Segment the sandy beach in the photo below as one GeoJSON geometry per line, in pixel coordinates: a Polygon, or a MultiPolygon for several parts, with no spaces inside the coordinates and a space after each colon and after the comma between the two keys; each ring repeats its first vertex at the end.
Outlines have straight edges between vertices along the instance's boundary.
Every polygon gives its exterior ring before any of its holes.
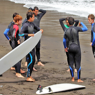
{"type": "MultiPolygon", "coordinates": [[[[71,91],[67,92],[54,93],[51,95],[95,95],[95,82],[92,81],[93,78],[95,78],[95,60],[92,53],[92,49],[89,44],[90,44],[90,40],[91,36],[90,32],[91,28],[90,24],[88,24],[87,18],[82,17],[59,12],[55,11],[47,11],[47,12],[41,21],[41,27],[44,31],[43,35],[41,39],[41,58],[42,62],[45,66],[44,67],[38,66],[35,63],[35,68],[39,71],[35,72],[33,71],[32,77],[37,81],[33,82],[27,82],[25,81],[26,79],[26,74],[23,74],[25,77],[24,79],[20,78],[17,78],[15,75],[15,71],[13,71],[9,70],[4,73],[2,77],[0,77],[0,94],[3,95],[36,95],[37,88],[39,84],[43,86],[43,87],[55,84],[64,83],[71,83],[78,84],[86,86],[86,89],[76,90],[71,91]],[[63,35],[64,33],[59,23],[59,19],[65,17],[69,17],[67,16],[71,16],[80,21],[84,22],[88,28],[88,31],[83,33],[80,33],[80,42],[82,58],[81,61],[81,69],[82,67],[81,75],[81,79],[85,82],[81,83],[77,83],[77,73],[75,73],[75,82],[71,82],[71,78],[70,73],[66,71],[68,68],[67,60],[66,57],[63,45],[63,35]]],[[[0,58],[2,57],[10,51],[11,51],[11,48],[8,41],[5,37],[3,33],[5,29],[6,29],[8,25],[12,20],[12,14],[15,12],[17,12],[23,17],[23,21],[25,19],[27,8],[24,8],[22,4],[16,4],[7,0],[0,0],[0,58]]],[[[22,64],[22,68],[23,70],[27,70],[27,67],[24,66],[25,62],[25,59],[23,59],[22,64]]]]}

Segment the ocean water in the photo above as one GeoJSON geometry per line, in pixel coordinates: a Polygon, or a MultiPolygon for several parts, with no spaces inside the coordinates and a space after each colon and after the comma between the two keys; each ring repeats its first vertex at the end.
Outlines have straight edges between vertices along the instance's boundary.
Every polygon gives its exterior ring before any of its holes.
{"type": "Polygon", "coordinates": [[[61,12],[65,12],[71,14],[77,15],[82,17],[86,17],[90,14],[94,14],[95,16],[95,0],[8,0],[16,3],[20,3],[25,5],[22,7],[28,7],[26,8],[32,7],[33,9],[34,6],[38,6],[40,9],[43,8],[46,10],[55,10],[61,12]]]}

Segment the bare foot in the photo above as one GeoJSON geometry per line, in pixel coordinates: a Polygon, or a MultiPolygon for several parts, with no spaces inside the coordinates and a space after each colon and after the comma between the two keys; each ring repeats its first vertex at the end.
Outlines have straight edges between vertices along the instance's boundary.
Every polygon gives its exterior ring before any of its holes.
{"type": "Polygon", "coordinates": [[[16,76],[22,78],[23,78],[25,77],[20,74],[20,73],[16,73],[16,76]]]}
{"type": "Polygon", "coordinates": [[[73,76],[72,78],[72,82],[74,82],[75,81],[73,76]]]}
{"type": "Polygon", "coordinates": [[[22,74],[26,72],[25,71],[24,72],[21,68],[20,71],[22,74]]]}
{"type": "Polygon", "coordinates": [[[25,62],[25,66],[27,66],[27,62],[25,62]]]}
{"type": "Polygon", "coordinates": [[[80,79],[79,78],[77,82],[84,82],[80,79]]]}
{"type": "Polygon", "coordinates": [[[45,65],[40,62],[39,61],[37,65],[39,66],[43,66],[45,65]]]}
{"type": "Polygon", "coordinates": [[[77,69],[73,70],[76,72],[74,73],[77,73],[77,69]]]}
{"type": "Polygon", "coordinates": [[[92,80],[95,81],[95,79],[92,80]]]}
{"type": "Polygon", "coordinates": [[[31,77],[28,77],[26,80],[26,81],[33,82],[36,80],[31,77]]]}
{"type": "Polygon", "coordinates": [[[70,69],[68,69],[67,72],[70,72],[70,69]]]}
{"type": "Polygon", "coordinates": [[[15,70],[15,67],[11,67],[11,70],[15,70]]]}
{"type": "Polygon", "coordinates": [[[38,71],[34,68],[33,66],[33,70],[36,71],[38,71]]]}

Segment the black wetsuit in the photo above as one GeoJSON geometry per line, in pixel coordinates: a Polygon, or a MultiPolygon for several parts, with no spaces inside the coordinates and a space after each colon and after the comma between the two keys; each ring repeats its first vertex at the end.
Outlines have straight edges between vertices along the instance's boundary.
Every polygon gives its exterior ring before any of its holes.
{"type": "MultiPolygon", "coordinates": [[[[63,21],[66,20],[66,18],[61,18],[61,19],[59,19],[60,24],[64,32],[65,32],[65,29],[67,29],[67,27],[64,25],[63,21]],[[66,27],[64,28],[64,26],[66,27]]],[[[74,25],[76,27],[78,24],[79,23],[79,20],[74,20],[75,23],[74,25]]],[[[67,61],[69,66],[69,55],[68,55],[68,52],[66,52],[66,55],[67,55],[67,61]]],[[[65,42],[68,44],[68,41],[65,42]]],[[[76,64],[75,64],[75,68],[76,68],[76,64]]],[[[75,63],[75,62],[74,62],[75,63]]]]}
{"type": "MultiPolygon", "coordinates": [[[[38,11],[42,13],[40,13],[36,16],[35,17],[34,22],[33,22],[36,26],[40,27],[40,21],[43,16],[46,12],[45,10],[40,10],[38,11]]],[[[36,46],[36,52],[37,60],[39,63],[40,59],[40,40],[36,46]]],[[[27,23],[27,18],[26,17],[22,24],[22,28],[24,24],[26,21],[27,23]]],[[[38,32],[35,28],[33,32],[34,33],[38,32]]],[[[27,60],[27,59],[26,58],[26,60],[27,60]]]]}
{"type": "MultiPolygon", "coordinates": [[[[18,25],[17,25],[13,23],[11,23],[9,27],[10,27],[10,29],[8,33],[8,36],[10,40],[11,38],[10,44],[12,48],[13,49],[17,47],[18,45],[17,41],[20,39],[18,35],[19,31],[19,29],[18,25]]],[[[21,61],[20,61],[15,65],[14,66],[17,73],[20,73],[21,65],[21,61]]]]}
{"type": "MultiPolygon", "coordinates": [[[[19,34],[19,36],[24,36],[26,41],[29,37],[28,34],[33,34],[35,28],[38,32],[39,30],[41,29],[34,24],[34,23],[26,21],[23,26],[19,34]]],[[[27,77],[30,77],[32,73],[34,64],[35,62],[35,47],[26,57],[27,60],[26,60],[28,63],[27,69],[28,67],[27,77]]]]}
{"type": "MultiPolygon", "coordinates": [[[[46,12],[45,10],[40,10],[38,11],[42,13],[39,13],[36,17],[35,15],[34,23],[36,26],[40,27],[40,21],[42,17],[43,17],[46,12]]],[[[41,62],[40,58],[40,40],[36,46],[36,53],[38,63],[40,60],[41,62]]],[[[34,30],[34,33],[39,32],[36,30],[34,30]]]]}
{"type": "Polygon", "coordinates": [[[78,33],[80,32],[87,31],[87,27],[81,22],[81,24],[83,27],[84,28],[76,27],[72,26],[65,30],[64,41],[64,45],[65,49],[67,46],[68,48],[69,55],[68,53],[69,57],[69,69],[70,67],[71,76],[74,77],[73,66],[74,60],[75,60],[77,72],[78,79],[80,79],[81,67],[80,68],[81,63],[80,65],[81,61],[81,52],[79,40],[79,34],[78,33]],[[68,40],[68,44],[67,45],[66,40],[68,40]]]}
{"type": "Polygon", "coordinates": [[[8,33],[11,27],[14,23],[13,21],[9,23],[11,24],[8,25],[8,27],[4,32],[5,37],[9,40],[8,33]]]}

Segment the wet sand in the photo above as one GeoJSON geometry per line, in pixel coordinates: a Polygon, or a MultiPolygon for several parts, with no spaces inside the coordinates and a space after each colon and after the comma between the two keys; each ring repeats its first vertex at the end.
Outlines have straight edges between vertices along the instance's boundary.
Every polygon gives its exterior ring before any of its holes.
{"type": "MultiPolygon", "coordinates": [[[[23,78],[17,78],[15,75],[15,71],[7,70],[3,75],[3,77],[0,77],[0,94],[5,95],[36,95],[36,94],[37,87],[40,83],[43,87],[55,84],[64,83],[71,83],[85,85],[87,89],[77,90],[66,92],[54,93],[51,95],[95,95],[95,82],[92,81],[92,80],[95,76],[95,68],[94,70],[95,64],[95,60],[93,57],[91,47],[89,46],[90,40],[90,31],[91,27],[89,23],[88,25],[87,18],[79,17],[80,16],[71,15],[64,13],[60,13],[56,11],[47,11],[46,15],[42,18],[41,23],[41,28],[45,30],[44,31],[41,41],[41,58],[42,62],[46,65],[44,67],[38,66],[35,63],[35,68],[39,71],[37,72],[33,72],[32,77],[36,79],[36,82],[26,82],[25,79],[27,78],[21,79],[23,78]],[[61,28],[58,20],[63,17],[67,17],[68,16],[73,16],[74,18],[84,22],[84,24],[86,24],[88,28],[88,31],[84,33],[80,33],[80,40],[82,57],[81,64],[82,71],[81,74],[81,79],[85,82],[83,83],[77,83],[77,73],[75,73],[75,78],[76,78],[75,82],[71,82],[71,78],[70,73],[67,72],[68,67],[62,41],[63,39],[63,32],[62,28],[61,28]]],[[[6,0],[0,0],[0,58],[2,57],[10,51],[11,51],[11,48],[7,40],[4,36],[3,33],[12,19],[12,15],[14,12],[18,12],[24,19],[25,17],[25,13],[27,12],[27,8],[24,8],[23,5],[13,3],[6,0]]],[[[24,67],[25,60],[23,58],[22,65],[22,69],[25,70],[28,68],[24,67]]],[[[23,75],[26,77],[26,74],[23,75]]]]}

